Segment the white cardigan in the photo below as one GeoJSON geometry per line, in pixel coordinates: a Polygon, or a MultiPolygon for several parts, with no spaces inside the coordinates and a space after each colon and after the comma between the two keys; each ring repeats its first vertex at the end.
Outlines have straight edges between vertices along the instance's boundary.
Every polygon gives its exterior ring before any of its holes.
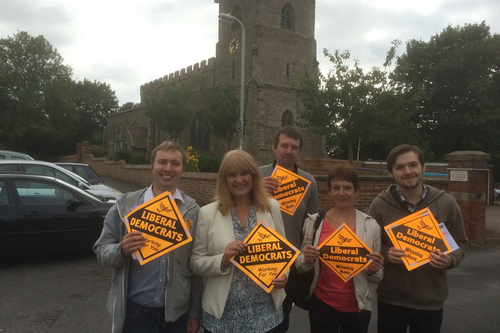
{"type": "MultiPolygon", "coordinates": [[[[222,215],[218,208],[218,202],[214,202],[201,208],[198,219],[196,233],[191,255],[191,269],[195,275],[206,277],[202,301],[202,306],[203,310],[218,319],[222,317],[232,281],[235,267],[232,263],[228,268],[221,270],[221,263],[227,244],[235,240],[231,214],[222,215]]],[[[261,221],[285,238],[285,232],[281,214],[279,204],[276,200],[270,198],[271,210],[267,212],[261,212],[257,211],[256,215],[257,219],[257,223],[261,221]]],[[[282,303],[286,295],[284,289],[278,289],[274,288],[271,292],[275,307],[278,308],[282,303]]]]}
{"type": "MultiPolygon", "coordinates": [[[[314,277],[308,297],[311,297],[319,277],[320,269],[319,259],[316,260],[314,264],[310,264],[305,261],[303,250],[308,245],[318,246],[320,236],[323,224],[323,221],[321,221],[314,240],[312,239],[314,228],[314,224],[318,214],[311,214],[306,220],[303,227],[304,239],[301,248],[301,252],[295,263],[297,269],[301,274],[314,268],[314,277]]],[[[359,310],[372,310],[372,302],[375,298],[375,285],[383,279],[383,269],[368,277],[365,269],[352,278],[359,310]]],[[[372,251],[381,253],[381,230],[379,225],[372,217],[357,210],[356,211],[356,234],[372,251]]]]}

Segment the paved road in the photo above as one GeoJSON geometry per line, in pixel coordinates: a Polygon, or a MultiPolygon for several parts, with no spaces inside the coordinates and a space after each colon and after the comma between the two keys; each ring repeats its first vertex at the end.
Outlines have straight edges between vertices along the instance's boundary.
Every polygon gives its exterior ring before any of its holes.
{"type": "Polygon", "coordinates": [[[71,253],[59,255],[41,256],[32,256],[28,258],[5,261],[0,261],[0,333],[87,333],[110,332],[111,322],[106,310],[106,298],[110,284],[110,270],[99,266],[94,255],[90,250],[83,253],[71,253]]]}
{"type": "Polygon", "coordinates": [[[115,179],[107,177],[102,177],[106,185],[110,186],[124,193],[136,190],[142,188],[142,186],[122,181],[122,180],[115,179]]]}

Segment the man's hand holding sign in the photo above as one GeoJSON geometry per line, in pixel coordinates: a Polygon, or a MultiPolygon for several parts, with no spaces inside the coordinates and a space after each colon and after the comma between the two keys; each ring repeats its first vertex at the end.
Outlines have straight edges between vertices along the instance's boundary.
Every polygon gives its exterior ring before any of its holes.
{"type": "Polygon", "coordinates": [[[281,211],[290,215],[293,215],[303,199],[311,183],[309,180],[279,166],[276,166],[271,176],[264,179],[264,185],[268,191],[272,190],[271,197],[279,202],[281,211]]]}
{"type": "Polygon", "coordinates": [[[391,224],[386,226],[385,229],[394,246],[389,249],[388,254],[389,261],[394,264],[405,264],[408,270],[412,270],[428,263],[435,268],[440,269],[447,269],[451,263],[451,259],[447,254],[456,249],[453,239],[447,239],[441,230],[444,226],[440,227],[429,209],[425,208],[410,215],[391,224]],[[451,241],[451,247],[448,241],[451,241]]]}
{"type": "Polygon", "coordinates": [[[138,207],[129,213],[125,218],[128,234],[124,236],[122,243],[122,253],[124,257],[130,257],[134,251],[141,265],[142,265],[160,256],[186,244],[192,241],[189,230],[181,215],[171,193],[167,191],[138,207]]]}
{"type": "Polygon", "coordinates": [[[141,249],[146,243],[146,238],[141,232],[133,230],[125,235],[122,240],[121,249],[123,257],[127,258],[131,257],[132,253],[133,253],[141,249]]]}

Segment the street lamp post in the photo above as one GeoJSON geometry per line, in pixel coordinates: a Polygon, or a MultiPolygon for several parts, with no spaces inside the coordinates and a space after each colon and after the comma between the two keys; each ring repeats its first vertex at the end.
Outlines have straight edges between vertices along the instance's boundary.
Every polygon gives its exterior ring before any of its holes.
{"type": "Polygon", "coordinates": [[[246,43],[245,29],[241,21],[235,17],[228,13],[223,13],[219,14],[219,20],[228,23],[232,23],[236,21],[241,27],[242,32],[241,63],[241,72],[240,77],[241,75],[240,92],[240,119],[239,119],[241,126],[241,132],[239,145],[239,149],[243,150],[244,123],[244,89],[245,77],[244,79],[245,73],[245,41],[246,43]]]}

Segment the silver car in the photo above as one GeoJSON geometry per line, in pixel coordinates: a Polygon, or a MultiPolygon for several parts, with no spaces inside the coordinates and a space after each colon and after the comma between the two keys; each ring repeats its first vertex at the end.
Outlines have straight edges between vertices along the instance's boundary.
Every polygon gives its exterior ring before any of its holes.
{"type": "Polygon", "coordinates": [[[121,196],[121,192],[113,188],[103,184],[97,184],[93,185],[78,175],[55,164],[43,161],[13,160],[0,160],[0,172],[5,173],[25,173],[49,176],[62,180],[74,186],[76,186],[88,192],[106,200],[115,200],[121,196]]]}
{"type": "Polygon", "coordinates": [[[32,157],[28,155],[23,153],[5,150],[0,150],[0,160],[2,160],[6,159],[7,160],[12,159],[19,160],[17,159],[24,160],[33,160],[33,158],[32,157]]]}

